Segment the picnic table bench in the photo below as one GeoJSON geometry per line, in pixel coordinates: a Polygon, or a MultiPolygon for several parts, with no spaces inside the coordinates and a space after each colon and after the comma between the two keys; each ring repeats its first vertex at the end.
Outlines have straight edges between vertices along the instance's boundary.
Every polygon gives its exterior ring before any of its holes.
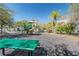
{"type": "Polygon", "coordinates": [[[0,42],[0,49],[2,49],[2,52],[4,56],[5,54],[5,48],[16,49],[26,50],[29,51],[29,54],[32,55],[32,51],[34,51],[37,47],[38,45],[39,47],[39,41],[37,40],[24,40],[16,39],[8,38],[4,38],[6,39],[1,39],[0,42]]]}

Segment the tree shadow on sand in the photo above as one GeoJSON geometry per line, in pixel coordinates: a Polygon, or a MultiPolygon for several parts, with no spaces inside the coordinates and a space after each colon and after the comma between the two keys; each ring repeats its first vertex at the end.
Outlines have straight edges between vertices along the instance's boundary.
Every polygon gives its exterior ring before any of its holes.
{"type": "MultiPolygon", "coordinates": [[[[24,50],[15,50],[11,53],[6,55],[7,56],[29,56],[28,53],[28,51],[24,50]]],[[[47,50],[46,52],[45,48],[41,47],[37,47],[39,48],[36,48],[35,52],[34,50],[32,56],[46,56],[47,54],[47,50]]]]}
{"type": "Polygon", "coordinates": [[[29,37],[38,35],[38,36],[42,34],[10,34],[8,33],[4,35],[0,35],[0,39],[5,38],[16,38],[25,37],[29,37]]]}
{"type": "Polygon", "coordinates": [[[15,38],[26,37],[31,37],[31,35],[23,34],[9,34],[5,35],[1,35],[0,38],[0,39],[3,38],[15,38]]]}

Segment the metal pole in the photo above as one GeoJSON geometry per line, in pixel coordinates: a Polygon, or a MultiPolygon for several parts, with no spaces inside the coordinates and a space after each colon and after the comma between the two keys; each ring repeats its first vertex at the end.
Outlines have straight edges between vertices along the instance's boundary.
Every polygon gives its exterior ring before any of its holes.
{"type": "Polygon", "coordinates": [[[28,51],[28,56],[32,56],[32,51],[28,51]]]}
{"type": "Polygon", "coordinates": [[[5,48],[3,48],[2,51],[3,56],[5,56],[5,48]]]}

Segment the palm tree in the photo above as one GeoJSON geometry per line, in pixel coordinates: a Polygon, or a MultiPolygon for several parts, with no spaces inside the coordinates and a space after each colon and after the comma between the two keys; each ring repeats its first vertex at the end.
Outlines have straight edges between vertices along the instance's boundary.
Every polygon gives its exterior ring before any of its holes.
{"type": "Polygon", "coordinates": [[[11,11],[3,4],[0,4],[0,21],[1,29],[1,33],[2,35],[2,30],[4,25],[9,25],[13,24],[13,20],[11,11]]]}
{"type": "Polygon", "coordinates": [[[57,11],[52,11],[51,15],[49,17],[53,19],[53,27],[55,33],[55,28],[58,16],[59,17],[60,17],[60,13],[57,11]]]}

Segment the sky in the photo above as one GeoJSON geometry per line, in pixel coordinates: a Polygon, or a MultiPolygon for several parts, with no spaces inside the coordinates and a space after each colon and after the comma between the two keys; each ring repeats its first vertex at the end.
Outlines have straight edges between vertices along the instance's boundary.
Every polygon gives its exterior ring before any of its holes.
{"type": "Polygon", "coordinates": [[[51,21],[52,19],[49,18],[50,15],[52,11],[60,11],[60,15],[65,15],[66,14],[69,7],[69,4],[60,3],[62,4],[54,3],[8,3],[6,4],[5,4],[9,9],[13,11],[13,15],[14,21],[27,20],[27,18],[30,22],[31,19],[35,19],[37,21],[41,23],[46,23],[51,21]]]}

